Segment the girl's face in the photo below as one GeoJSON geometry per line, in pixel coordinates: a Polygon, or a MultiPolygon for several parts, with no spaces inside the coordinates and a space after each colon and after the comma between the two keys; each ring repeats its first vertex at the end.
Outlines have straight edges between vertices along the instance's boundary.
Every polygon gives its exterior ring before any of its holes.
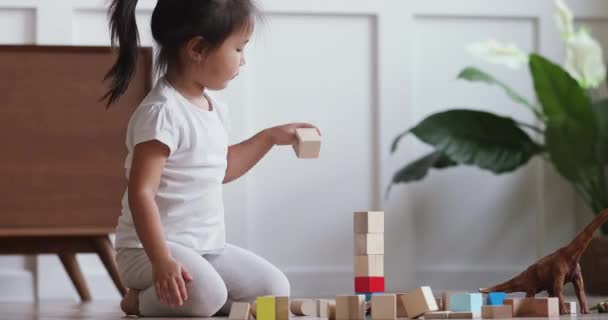
{"type": "Polygon", "coordinates": [[[241,66],[246,64],[244,52],[245,47],[248,42],[253,30],[252,26],[246,26],[232,33],[224,42],[221,46],[203,55],[201,60],[193,65],[194,70],[193,74],[195,81],[204,87],[213,90],[220,90],[226,88],[229,82],[237,76],[241,66]]]}

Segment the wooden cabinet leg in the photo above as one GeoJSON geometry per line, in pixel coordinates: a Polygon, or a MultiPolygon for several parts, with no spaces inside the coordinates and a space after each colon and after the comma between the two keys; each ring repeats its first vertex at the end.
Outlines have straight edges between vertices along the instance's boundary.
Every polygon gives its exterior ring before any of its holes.
{"type": "Polygon", "coordinates": [[[119,276],[115,259],[114,252],[109,236],[102,237],[95,237],[94,242],[95,250],[104,264],[104,265],[111,277],[115,285],[123,297],[126,295],[126,288],[123,286],[119,276]]]}
{"type": "Polygon", "coordinates": [[[75,253],[60,253],[59,257],[65,269],[73,283],[82,301],[85,302],[91,301],[91,297],[84,278],[80,268],[77,261],[75,253]]]}

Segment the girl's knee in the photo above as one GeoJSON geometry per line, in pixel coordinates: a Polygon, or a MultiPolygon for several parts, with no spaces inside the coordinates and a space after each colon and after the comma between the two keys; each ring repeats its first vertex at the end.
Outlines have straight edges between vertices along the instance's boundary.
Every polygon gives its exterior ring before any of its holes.
{"type": "Polygon", "coordinates": [[[202,290],[188,286],[188,299],[192,312],[191,316],[200,317],[211,317],[217,313],[225,304],[227,302],[228,294],[225,286],[220,286],[210,289],[202,290]]]}
{"type": "Polygon", "coordinates": [[[267,278],[265,291],[267,295],[282,296],[290,296],[290,284],[288,279],[286,275],[278,269],[274,268],[273,272],[267,278]]]}

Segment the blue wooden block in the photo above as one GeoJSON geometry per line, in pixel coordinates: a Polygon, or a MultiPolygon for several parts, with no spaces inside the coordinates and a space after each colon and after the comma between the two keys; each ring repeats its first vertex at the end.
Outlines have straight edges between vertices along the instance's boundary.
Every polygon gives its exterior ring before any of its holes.
{"type": "Polygon", "coordinates": [[[487,304],[490,305],[503,305],[504,301],[506,298],[506,293],[502,292],[492,292],[488,294],[487,299],[487,304]]]}
{"type": "Polygon", "coordinates": [[[455,293],[450,296],[449,301],[450,299],[449,311],[462,312],[477,312],[481,313],[481,309],[483,304],[483,295],[480,293],[455,293]]]}

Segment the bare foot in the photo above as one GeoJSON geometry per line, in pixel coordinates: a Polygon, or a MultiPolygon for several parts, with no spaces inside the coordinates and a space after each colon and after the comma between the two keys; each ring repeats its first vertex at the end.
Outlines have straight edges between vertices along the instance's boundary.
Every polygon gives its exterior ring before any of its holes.
{"type": "Polygon", "coordinates": [[[138,298],[139,290],[137,290],[129,288],[128,290],[127,288],[127,293],[123,299],[122,299],[120,304],[121,308],[126,315],[139,315],[139,303],[138,298]]]}

